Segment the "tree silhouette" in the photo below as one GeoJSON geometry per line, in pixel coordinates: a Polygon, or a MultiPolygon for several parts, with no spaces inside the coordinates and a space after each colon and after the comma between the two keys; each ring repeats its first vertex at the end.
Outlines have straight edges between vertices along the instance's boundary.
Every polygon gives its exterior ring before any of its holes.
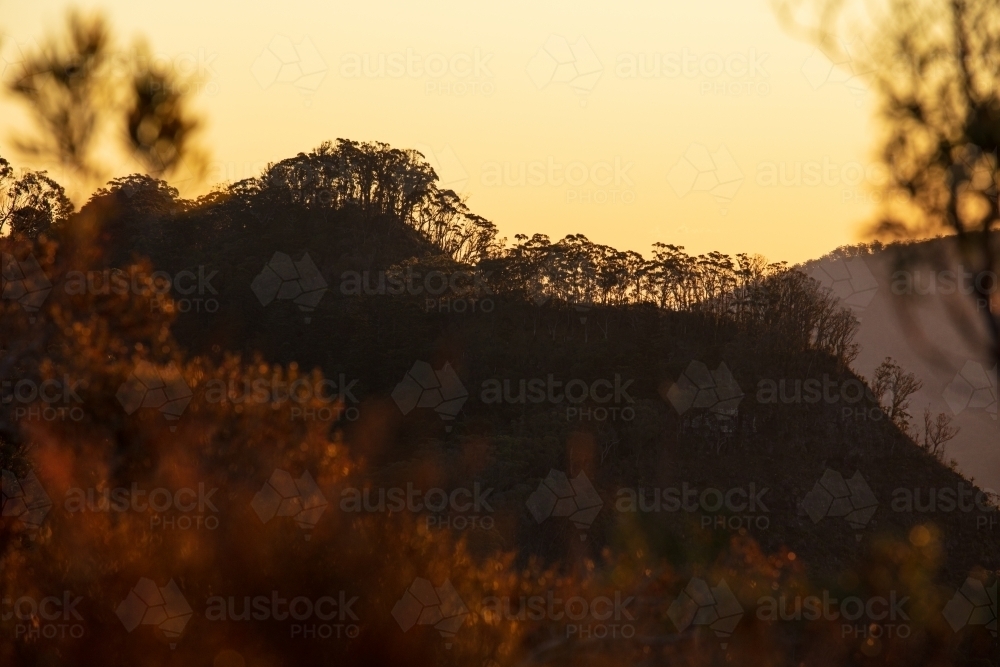
{"type": "MultiPolygon", "coordinates": [[[[878,96],[878,110],[884,129],[879,148],[888,176],[883,192],[884,210],[875,231],[890,236],[924,236],[943,233],[954,234],[958,260],[963,270],[977,277],[995,276],[992,284],[975,279],[972,291],[995,360],[1000,361],[1000,305],[997,301],[995,277],[1000,270],[1000,248],[995,231],[1000,220],[998,193],[1000,130],[1000,27],[996,19],[996,4],[990,0],[890,0],[875,18],[865,17],[860,5],[836,0],[776,0],[777,13],[787,27],[819,46],[835,62],[850,62],[854,71],[863,72],[878,96]],[[867,57],[861,48],[849,53],[843,45],[860,42],[868,44],[867,57]]],[[[947,269],[952,258],[945,255],[924,258],[901,255],[900,262],[908,265],[928,260],[938,268],[947,269]]],[[[957,321],[963,333],[970,328],[957,321]]]]}
{"type": "Polygon", "coordinates": [[[127,53],[116,52],[110,26],[100,14],[86,16],[75,11],[68,14],[65,35],[48,37],[38,50],[27,54],[18,74],[8,86],[11,93],[25,105],[39,132],[26,139],[17,136],[13,143],[29,159],[61,166],[85,189],[107,177],[107,165],[101,163],[95,147],[98,142],[110,138],[128,158],[135,160],[151,174],[161,177],[174,175],[183,170],[189,171],[191,180],[204,176],[205,156],[194,140],[200,123],[189,109],[189,100],[197,82],[185,80],[175,72],[154,70],[147,46],[140,44],[127,53]]]}
{"type": "Polygon", "coordinates": [[[87,17],[73,11],[68,17],[66,37],[50,38],[37,53],[29,54],[17,79],[10,84],[10,91],[27,105],[40,131],[34,138],[16,140],[15,145],[29,156],[58,164],[88,179],[98,176],[100,172],[93,158],[93,143],[98,136],[99,115],[111,104],[112,93],[102,72],[110,49],[110,31],[104,19],[98,16],[87,17]]]}
{"type": "Polygon", "coordinates": [[[51,227],[65,222],[73,211],[73,207],[62,186],[51,179],[43,172],[24,171],[20,177],[15,176],[14,170],[4,158],[0,156],[0,235],[24,235],[31,238],[36,238],[51,227]]]}

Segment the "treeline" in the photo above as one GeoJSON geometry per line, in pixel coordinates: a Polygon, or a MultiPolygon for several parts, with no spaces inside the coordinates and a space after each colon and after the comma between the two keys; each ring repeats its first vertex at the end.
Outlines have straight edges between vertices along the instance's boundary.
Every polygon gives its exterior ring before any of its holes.
{"type": "Polygon", "coordinates": [[[474,263],[500,252],[501,246],[494,223],[471,212],[460,197],[452,190],[438,188],[437,175],[419,152],[409,149],[397,149],[381,142],[360,142],[338,139],[336,143],[325,142],[314,150],[269,166],[261,176],[240,181],[225,190],[227,195],[250,201],[265,194],[279,194],[287,197],[289,203],[309,207],[356,210],[363,221],[370,222],[382,216],[403,222],[417,231],[442,252],[463,263],[474,263]]]}
{"type": "Polygon", "coordinates": [[[859,324],[853,314],[804,273],[781,263],[769,263],[759,255],[739,254],[734,258],[719,252],[691,256],[680,246],[655,243],[649,260],[634,251],[624,251],[592,242],[582,235],[571,235],[553,244],[545,235],[536,234],[530,238],[519,234],[514,245],[483,265],[495,270],[490,282],[499,293],[515,294],[538,303],[553,301],[577,307],[650,305],[664,310],[698,315],[715,326],[776,333],[787,343],[799,349],[817,349],[831,354],[846,364],[855,358],[858,348],[852,341],[859,324]]]}
{"type": "MultiPolygon", "coordinates": [[[[491,222],[471,212],[456,192],[438,188],[437,175],[418,151],[392,148],[385,143],[342,140],[326,142],[314,150],[270,165],[261,175],[221,187],[194,201],[180,199],[175,189],[151,177],[138,175],[116,179],[94,194],[82,213],[99,211],[109,262],[120,263],[138,255],[149,256],[156,266],[199,258],[224,265],[238,264],[251,254],[269,256],[276,248],[250,247],[275,242],[319,245],[335,237],[327,251],[348,255],[369,246],[368,263],[381,251],[383,266],[365,265],[356,269],[390,269],[417,256],[440,268],[444,259],[458,268],[478,268],[494,294],[533,302],[588,307],[652,306],[667,311],[696,314],[714,325],[780,333],[783,341],[800,349],[822,349],[847,364],[857,353],[851,340],[858,325],[854,316],[802,272],[756,255],[688,254],[683,246],[655,243],[650,257],[596,243],[577,233],[553,242],[544,234],[518,235],[509,246],[491,222]],[[408,229],[412,241],[399,246],[408,229]],[[396,252],[386,253],[383,246],[398,245],[396,252]]],[[[13,232],[34,236],[47,232],[52,235],[71,223],[62,189],[42,174],[28,171],[17,180],[8,166],[0,182],[0,208],[13,232]]]]}
{"type": "Polygon", "coordinates": [[[367,224],[386,217],[412,228],[431,245],[460,264],[477,266],[490,273],[488,281],[494,293],[516,296],[541,304],[551,301],[581,307],[650,304],[666,310],[701,314],[718,324],[734,323],[744,327],[783,332],[783,339],[802,349],[820,349],[847,363],[858,353],[851,341],[858,325],[855,318],[808,277],[782,263],[770,263],[762,256],[740,253],[734,257],[718,252],[691,256],[682,246],[655,243],[648,259],[639,253],[592,242],[583,235],[569,235],[554,243],[544,234],[517,235],[512,246],[498,236],[495,224],[471,212],[455,192],[437,188],[437,176],[418,151],[396,149],[382,143],[365,143],[340,139],[334,144],[327,142],[313,151],[273,164],[259,177],[237,182],[225,192],[250,204],[263,197],[286,199],[290,205],[355,211],[367,224]]]}

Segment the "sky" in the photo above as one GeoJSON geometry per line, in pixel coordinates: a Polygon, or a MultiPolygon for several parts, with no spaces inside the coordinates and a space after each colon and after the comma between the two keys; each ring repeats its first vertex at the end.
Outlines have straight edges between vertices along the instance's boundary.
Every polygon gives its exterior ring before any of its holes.
{"type": "MultiPolygon", "coordinates": [[[[565,2],[514,0],[495,2],[461,0],[335,2],[331,1],[119,0],[68,3],[56,0],[0,0],[0,66],[62,27],[69,6],[102,11],[111,21],[121,50],[140,37],[148,42],[158,65],[194,79],[195,107],[206,119],[202,141],[210,153],[210,182],[233,181],[259,174],[265,165],[340,137],[421,150],[447,186],[464,195],[471,210],[495,222],[502,236],[543,233],[554,239],[581,232],[592,241],[647,253],[655,241],[685,246],[691,252],[759,253],[774,261],[800,262],[862,239],[875,216],[881,170],[875,159],[874,96],[844,62],[838,66],[781,28],[767,0],[565,2]]],[[[32,127],[14,100],[0,95],[0,153],[16,165],[37,167],[16,154],[10,139],[32,127]]]]}

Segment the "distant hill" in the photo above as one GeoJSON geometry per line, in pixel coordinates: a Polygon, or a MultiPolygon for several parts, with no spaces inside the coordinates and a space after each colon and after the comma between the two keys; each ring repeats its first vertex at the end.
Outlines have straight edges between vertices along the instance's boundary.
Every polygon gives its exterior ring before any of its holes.
{"type": "Polygon", "coordinates": [[[843,296],[842,303],[853,310],[861,323],[855,338],[861,350],[851,369],[869,379],[877,365],[889,355],[923,381],[923,388],[915,394],[911,403],[918,412],[929,406],[932,412],[943,412],[953,417],[961,432],[948,446],[947,460],[955,460],[959,471],[995,492],[1000,490],[1000,425],[997,420],[997,381],[995,360],[990,357],[988,337],[982,316],[987,304],[969,295],[972,281],[981,279],[994,296],[994,309],[1000,296],[995,274],[979,276],[964,273],[956,257],[954,238],[940,238],[925,241],[885,246],[865,244],[844,248],[801,267],[810,275],[843,296]]]}
{"type": "MultiPolygon", "coordinates": [[[[190,203],[150,179],[123,180],[93,198],[81,215],[101,209],[109,262],[123,264],[133,255],[148,257],[160,271],[212,276],[208,290],[179,298],[174,333],[191,352],[217,357],[228,351],[321,371],[350,389],[345,398],[356,417],[335,422],[350,442],[381,422],[372,462],[387,481],[406,479],[432,459],[457,480],[467,478],[467,447],[482,448],[474,478],[493,489],[495,505],[517,519],[502,530],[474,536],[482,545],[519,544],[523,552],[558,559],[580,530],[569,523],[540,534],[529,510],[531,495],[552,470],[587,475],[604,503],[587,532],[587,549],[613,544],[622,525],[639,525],[660,554],[685,561],[690,548],[722,548],[728,535],[747,533],[768,549],[788,548],[802,555],[819,577],[832,576],[867,549],[866,534],[905,536],[914,525],[935,519],[947,535],[947,575],[958,582],[971,567],[997,562],[1000,534],[976,523],[997,521],[992,507],[958,514],[894,511],[890,502],[898,489],[956,489],[973,476],[979,484],[1000,488],[995,412],[947,404],[945,389],[967,362],[987,364],[949,325],[940,302],[920,307],[920,332],[946,352],[936,367],[908,343],[914,330],[895,318],[891,274],[899,246],[848,247],[791,272],[753,257],[687,256],[680,247],[659,245],[651,261],[570,236],[556,244],[535,235],[502,252],[490,233],[477,243],[490,252],[459,253],[426,231],[454,219],[454,211],[421,229],[425,203],[371,207],[323,170],[344,156],[322,151],[280,163],[263,175],[190,203]],[[924,407],[954,416],[961,430],[941,462],[904,437],[860,387],[887,355],[925,382],[910,404],[916,434],[924,407]],[[767,513],[737,520],[738,512],[616,511],[619,490],[682,488],[765,489],[767,513]],[[842,518],[813,520],[805,509],[820,479],[854,480],[859,473],[878,506],[853,525],[842,518]],[[405,405],[406,382],[438,382],[446,376],[455,380],[453,409],[436,412],[405,405]],[[711,383],[730,372],[738,393],[726,411],[699,397],[692,406],[673,400],[698,382],[702,368],[711,383]],[[831,383],[834,398],[813,402],[790,389],[808,381],[831,383]],[[552,400],[572,379],[587,398],[577,405],[552,400]],[[832,317],[843,305],[860,320],[852,348],[851,315],[832,317]],[[779,385],[790,395],[768,400],[765,388],[779,385]],[[830,328],[823,343],[812,339],[819,321],[830,328]],[[709,542],[689,541],[692,531],[709,542]]],[[[468,229],[491,229],[469,212],[457,209],[468,229]]],[[[953,307],[968,310],[968,304],[955,297],[953,307]]],[[[396,184],[397,171],[379,176],[396,184]]],[[[403,201],[408,188],[393,186],[403,201]]]]}

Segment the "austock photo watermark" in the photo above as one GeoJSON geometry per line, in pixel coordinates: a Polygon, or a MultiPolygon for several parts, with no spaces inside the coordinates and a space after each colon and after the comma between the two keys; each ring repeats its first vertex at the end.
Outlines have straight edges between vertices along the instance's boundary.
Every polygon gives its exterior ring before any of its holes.
{"type": "Polygon", "coordinates": [[[662,397],[673,406],[679,415],[683,416],[694,408],[706,409],[710,413],[724,420],[731,420],[738,414],[739,406],[745,395],[726,363],[721,361],[713,371],[703,362],[693,359],[680,374],[677,381],[669,385],[662,397]]]}
{"type": "Polygon", "coordinates": [[[1000,282],[996,273],[991,271],[972,272],[961,268],[936,270],[930,269],[899,270],[892,273],[890,286],[891,294],[899,296],[942,296],[961,295],[967,297],[975,294],[976,305],[978,312],[991,312],[991,301],[995,300],[1000,282]]]}
{"type": "MultiPolygon", "coordinates": [[[[635,636],[636,606],[634,597],[622,591],[615,591],[607,595],[570,595],[564,591],[547,590],[533,595],[523,595],[519,597],[487,595],[478,600],[477,615],[488,624],[553,623],[557,625],[559,634],[568,639],[585,640],[629,639],[635,636]]],[[[419,625],[432,625],[445,641],[445,649],[451,649],[451,641],[473,613],[449,579],[436,586],[428,579],[417,577],[392,608],[392,615],[404,633],[419,625]]]]}
{"type": "MultiPolygon", "coordinates": [[[[954,486],[932,487],[895,487],[890,494],[889,511],[913,516],[951,514],[958,512],[974,518],[976,530],[995,530],[1000,524],[1000,513],[997,493],[990,489],[980,489],[960,481],[954,486]]],[[[800,513],[807,515],[815,524],[831,516],[845,519],[850,526],[859,531],[865,528],[872,520],[881,504],[864,475],[858,469],[849,478],[835,470],[827,469],[811,489],[800,501],[800,513]]]]}
{"type": "Polygon", "coordinates": [[[391,613],[403,633],[407,633],[416,626],[433,626],[444,640],[445,649],[452,649],[452,640],[470,615],[470,611],[449,579],[446,579],[438,586],[428,579],[417,576],[393,606],[391,613]]]}
{"type": "Polygon", "coordinates": [[[670,168],[665,179],[678,197],[685,197],[694,192],[707,193],[718,204],[720,214],[724,216],[745,179],[743,172],[726,146],[722,143],[714,150],[701,143],[695,142],[688,146],[684,153],[670,168]]]}
{"type": "Polygon", "coordinates": [[[281,624],[287,628],[289,640],[324,640],[356,639],[362,630],[356,606],[360,597],[341,590],[334,595],[310,596],[285,596],[274,589],[265,595],[250,596],[246,595],[212,596],[206,600],[203,615],[206,621],[234,623],[242,622],[263,623],[272,622],[281,624]]]}
{"type": "Polygon", "coordinates": [[[944,607],[942,614],[955,633],[961,632],[967,628],[979,626],[985,629],[996,640],[998,633],[997,623],[1000,612],[998,608],[998,582],[995,576],[991,580],[980,576],[967,578],[944,607]]]}
{"type": "Polygon", "coordinates": [[[356,421],[360,418],[359,400],[354,392],[359,380],[350,378],[344,372],[333,378],[322,378],[318,380],[311,377],[301,377],[294,380],[284,380],[278,377],[236,380],[210,379],[205,383],[202,395],[207,404],[233,404],[239,412],[247,405],[266,405],[276,409],[288,406],[291,421],[310,421],[333,422],[344,420],[356,421]],[[317,408],[316,402],[324,404],[317,408]]]}
{"type": "Polygon", "coordinates": [[[412,148],[422,155],[425,160],[433,169],[438,178],[439,188],[443,190],[451,190],[460,195],[465,193],[469,180],[469,175],[463,163],[450,144],[441,145],[426,143],[415,143],[412,148]]]}
{"type": "MultiPolygon", "coordinates": [[[[290,640],[309,641],[353,640],[363,628],[358,609],[361,597],[342,590],[326,595],[292,595],[276,590],[256,595],[212,595],[196,611],[173,579],[162,587],[143,577],[116,608],[115,612],[128,634],[148,624],[174,647],[181,640],[190,622],[281,624],[290,640]]],[[[488,624],[512,623],[555,624],[561,637],[579,640],[631,639],[636,636],[637,606],[634,593],[618,590],[597,596],[552,589],[531,595],[509,596],[485,595],[473,609],[488,624]]],[[[859,640],[908,639],[913,633],[908,605],[911,597],[891,589],[887,595],[845,595],[826,589],[807,595],[765,595],[757,598],[752,613],[761,622],[836,624],[841,639],[859,640]]],[[[85,598],[67,590],[62,595],[5,597],[0,600],[0,620],[14,641],[81,639],[88,631],[79,607],[85,598]]],[[[668,615],[678,632],[704,625],[720,639],[723,650],[747,612],[723,579],[714,586],[695,576],[671,603],[668,615]]],[[[449,580],[437,586],[419,576],[394,605],[392,614],[403,633],[418,625],[432,625],[446,641],[446,649],[472,613],[449,580]]],[[[995,618],[995,582],[988,590],[979,579],[969,578],[940,612],[956,633],[967,626],[986,625],[989,617],[995,618]]]]}
{"type": "Polygon", "coordinates": [[[346,53],[341,56],[338,70],[340,78],[349,79],[411,79],[424,81],[424,91],[425,95],[457,97],[478,96],[492,97],[496,90],[495,76],[489,66],[494,54],[477,47],[469,51],[420,53],[412,47],[402,51],[383,53],[346,53]]]}
{"type": "Polygon", "coordinates": [[[26,40],[17,38],[11,34],[0,33],[0,83],[13,83],[23,76],[25,63],[29,54],[37,50],[38,46],[36,40],[32,39],[26,40]]]}
{"type": "Polygon", "coordinates": [[[488,283],[492,271],[470,270],[443,271],[439,270],[422,271],[409,267],[399,270],[377,271],[345,271],[341,274],[340,293],[346,296],[423,296],[422,311],[456,314],[493,312],[496,305],[493,299],[493,292],[488,283]]]}
{"type": "Polygon", "coordinates": [[[276,623],[287,629],[289,640],[308,641],[352,640],[360,635],[361,627],[356,607],[360,598],[343,590],[320,596],[290,595],[275,589],[260,595],[214,595],[205,600],[203,608],[197,613],[173,578],[162,588],[152,579],[142,577],[114,611],[129,634],[145,625],[154,626],[154,632],[168,642],[173,650],[182,639],[189,624],[196,616],[208,623],[276,623]]]}
{"type": "Polygon", "coordinates": [[[943,391],[943,398],[955,416],[970,411],[982,411],[989,415],[993,420],[997,420],[999,391],[998,390],[998,367],[988,368],[988,364],[968,359],[943,391]]]}
{"type": "Polygon", "coordinates": [[[0,405],[9,407],[13,405],[13,416],[16,421],[79,422],[84,419],[83,399],[78,392],[86,387],[82,380],[73,379],[68,374],[60,378],[52,378],[38,381],[30,379],[0,379],[0,405]]]}
{"type": "MultiPolygon", "coordinates": [[[[626,80],[644,79],[690,81],[698,82],[698,91],[702,96],[757,97],[769,95],[771,91],[770,74],[766,67],[770,53],[751,47],[743,50],[722,53],[698,51],[687,48],[663,52],[649,52],[643,51],[621,52],[611,58],[611,70],[616,78],[626,80]]],[[[605,70],[604,64],[586,37],[580,36],[574,41],[562,35],[550,35],[529,63],[527,69],[528,75],[539,90],[554,84],[565,84],[582,96],[594,90],[605,70]]],[[[582,99],[581,106],[586,106],[586,100],[582,99]]]]}
{"type": "Polygon", "coordinates": [[[328,289],[328,284],[308,252],[303,253],[298,260],[294,260],[291,255],[277,250],[253,280],[250,287],[262,307],[266,307],[275,301],[292,301],[303,314],[304,324],[310,324],[313,314],[328,289]]]}
{"type": "MultiPolygon", "coordinates": [[[[289,380],[276,375],[240,380],[233,379],[211,378],[198,388],[198,400],[207,405],[232,405],[237,414],[250,406],[268,406],[275,410],[287,408],[290,421],[318,421],[323,422],[356,421],[360,418],[360,400],[354,392],[359,381],[341,373],[334,378],[316,378],[307,376],[289,380]]],[[[196,395],[175,365],[157,366],[147,362],[140,362],[119,389],[116,397],[129,416],[142,408],[156,408],[163,414],[173,430],[196,395]]]]}
{"type": "Polygon", "coordinates": [[[153,626],[153,635],[169,643],[171,650],[176,647],[194,613],[192,608],[175,580],[170,578],[166,585],[161,587],[153,579],[142,577],[115,609],[115,614],[129,634],[143,626],[153,626]]]}
{"type": "Polygon", "coordinates": [[[855,538],[859,543],[862,538],[861,532],[870,524],[879,506],[879,502],[868,482],[859,469],[848,478],[839,471],[827,468],[813,486],[799,501],[799,514],[806,516],[815,524],[830,518],[843,519],[855,532],[855,538]]]}
{"type": "Polygon", "coordinates": [[[84,598],[66,589],[61,595],[47,595],[40,597],[33,595],[12,596],[4,595],[0,600],[0,625],[3,629],[3,634],[14,641],[31,642],[51,640],[80,639],[88,633],[82,614],[78,609],[84,598]]]}
{"type": "Polygon", "coordinates": [[[636,200],[635,184],[629,173],[635,164],[619,156],[609,160],[586,161],[580,160],[565,161],[549,155],[547,158],[517,161],[489,161],[482,164],[480,175],[480,186],[488,188],[547,188],[564,190],[566,203],[577,204],[633,204],[636,200]]]}
{"type": "Polygon", "coordinates": [[[738,97],[765,96],[771,93],[770,76],[765,66],[769,53],[750,48],[745,50],[725,53],[697,53],[685,48],[679,51],[649,53],[641,52],[619,53],[615,59],[614,72],[619,79],[641,79],[690,80],[699,81],[699,94],[706,95],[738,97]]]}
{"type": "Polygon", "coordinates": [[[508,596],[486,596],[481,601],[480,612],[488,623],[555,622],[560,633],[568,639],[584,640],[631,639],[636,635],[636,609],[633,596],[621,591],[615,591],[610,595],[583,596],[577,595],[566,597],[564,592],[550,590],[542,594],[512,598],[508,596]]]}
{"type": "Polygon", "coordinates": [[[997,530],[1000,526],[1000,496],[991,489],[980,489],[959,481],[955,486],[937,487],[898,487],[893,490],[890,505],[891,511],[899,513],[918,514],[931,513],[935,514],[960,512],[974,517],[977,530],[997,530]]]}
{"type": "Polygon", "coordinates": [[[19,477],[11,470],[0,470],[0,517],[4,522],[11,521],[31,534],[37,534],[53,506],[52,500],[46,491],[34,470],[29,470],[23,477],[19,477]]]}
{"type": "MultiPolygon", "coordinates": [[[[879,642],[884,638],[908,638],[914,633],[906,607],[910,597],[891,590],[887,596],[877,595],[864,597],[853,595],[838,597],[831,590],[823,590],[817,594],[804,596],[770,595],[758,597],[753,613],[758,620],[767,623],[777,622],[800,623],[820,622],[838,624],[839,638],[847,640],[865,640],[872,653],[880,651],[879,642]]],[[[680,633],[701,626],[711,630],[720,641],[720,647],[725,650],[743,618],[747,612],[724,578],[714,586],[701,577],[693,577],[671,604],[666,614],[680,633]]]]}
{"type": "MultiPolygon", "coordinates": [[[[62,289],[67,296],[89,295],[94,296],[131,295],[150,299],[151,312],[180,312],[217,313],[220,307],[219,293],[212,281],[217,279],[219,271],[202,265],[172,273],[160,270],[149,273],[107,268],[100,270],[69,270],[62,279],[62,289]]],[[[52,291],[52,283],[32,256],[18,261],[6,253],[3,257],[3,298],[17,300],[29,311],[36,311],[52,291]]]]}
{"type": "Polygon", "coordinates": [[[592,525],[602,508],[604,503],[602,498],[585,473],[581,471],[571,479],[565,472],[552,469],[527,499],[525,504],[536,523],[541,524],[552,518],[567,518],[580,532],[578,538],[582,541],[586,540],[586,532],[592,525]]]}
{"type": "Polygon", "coordinates": [[[448,490],[438,487],[423,489],[417,488],[413,482],[407,482],[405,488],[400,486],[386,487],[348,487],[340,491],[339,510],[346,513],[376,513],[397,514],[405,512],[417,515],[424,515],[427,527],[448,528],[456,530],[492,530],[495,525],[489,498],[494,489],[483,487],[476,481],[471,488],[459,487],[448,490]]]}
{"type": "Polygon", "coordinates": [[[885,186],[890,182],[890,175],[886,166],[880,163],[864,163],[856,161],[838,162],[825,155],[821,160],[789,161],[766,161],[758,163],[755,170],[755,183],[758,187],[767,188],[781,187],[786,188],[804,187],[809,188],[840,188],[840,203],[855,203],[878,204],[885,202],[885,186]]]}
{"type": "Polygon", "coordinates": [[[702,489],[685,481],[679,486],[647,488],[619,488],[616,493],[615,509],[621,513],[685,513],[697,516],[701,529],[737,531],[750,529],[763,530],[770,528],[770,510],[765,503],[765,497],[771,489],[765,486],[759,488],[755,483],[724,489],[710,487],[702,489]]]}
{"type": "Polygon", "coordinates": [[[579,105],[584,108],[587,104],[586,96],[593,91],[603,73],[603,64],[593,49],[585,36],[580,35],[572,43],[564,35],[551,34],[527,63],[526,72],[529,78],[539,91],[552,87],[566,86],[579,96],[579,105]]]}
{"type": "Polygon", "coordinates": [[[332,506],[326,496],[335,497],[333,507],[346,515],[369,514],[398,514],[407,513],[421,517],[427,527],[460,530],[493,530],[495,523],[489,497],[494,490],[475,481],[471,487],[455,487],[447,490],[440,487],[422,488],[410,480],[403,486],[348,486],[324,493],[310,473],[306,471],[296,478],[286,471],[277,469],[253,499],[251,506],[265,525],[277,517],[292,517],[302,530],[306,531],[305,539],[310,540],[310,533],[318,524],[322,516],[332,506]]]}
{"type": "Polygon", "coordinates": [[[52,290],[52,284],[34,256],[30,255],[19,258],[7,253],[0,253],[0,298],[15,302],[29,314],[36,313],[42,306],[52,290]]]}
{"type": "Polygon", "coordinates": [[[671,603],[667,611],[667,615],[679,633],[705,626],[718,638],[721,650],[727,650],[728,641],[735,631],[746,612],[724,579],[720,579],[714,587],[707,580],[700,577],[692,577],[685,587],[671,603]]]}
{"type": "Polygon", "coordinates": [[[67,272],[64,283],[64,290],[67,295],[132,295],[150,299],[151,312],[191,312],[215,314],[220,308],[218,297],[219,293],[212,281],[217,278],[219,271],[201,265],[192,269],[185,269],[174,274],[164,271],[128,273],[118,269],[111,269],[82,271],[74,270],[67,272]]]}
{"type": "Polygon", "coordinates": [[[578,378],[563,380],[550,373],[545,378],[513,379],[491,378],[483,381],[479,400],[486,405],[510,405],[543,404],[565,407],[566,420],[571,422],[594,421],[631,421],[635,419],[634,398],[628,393],[634,379],[625,379],[619,374],[615,374],[613,379],[601,378],[590,381],[578,378]]]}
{"type": "Polygon", "coordinates": [[[291,517],[303,533],[304,541],[311,541],[311,532],[318,524],[330,504],[309,471],[305,471],[297,478],[286,470],[276,469],[251,500],[251,507],[263,524],[267,524],[277,517],[291,517]]]}
{"type": "MultiPolygon", "coordinates": [[[[857,161],[838,162],[827,156],[819,160],[777,161],[763,161],[756,164],[753,173],[753,183],[760,188],[839,188],[841,204],[884,204],[889,196],[900,199],[901,195],[888,193],[886,187],[891,180],[886,166],[879,163],[864,163],[857,161]]],[[[692,143],[681,158],[672,166],[668,174],[668,183],[681,198],[694,191],[704,191],[713,196],[725,210],[744,181],[744,172],[725,145],[720,145],[714,150],[700,143],[692,143]]]]}
{"type": "Polygon", "coordinates": [[[807,271],[807,275],[836,297],[856,315],[860,317],[871,304],[879,290],[879,283],[863,257],[839,259],[829,258],[816,263],[807,271]]]}
{"type": "Polygon", "coordinates": [[[828,405],[842,405],[841,418],[874,421],[881,421],[887,418],[874,393],[865,383],[857,379],[839,380],[833,379],[826,373],[820,378],[782,378],[778,379],[764,378],[757,383],[756,401],[761,404],[799,405],[803,404],[812,405],[822,403],[828,405]]]}
{"type": "Polygon", "coordinates": [[[200,48],[195,51],[170,54],[159,52],[151,52],[141,49],[133,48],[126,51],[111,52],[107,57],[106,65],[110,68],[112,74],[133,78],[149,77],[154,92],[183,95],[202,94],[214,96],[221,91],[220,76],[214,65],[219,57],[219,53],[200,48]]]}
{"type": "Polygon", "coordinates": [[[133,482],[129,487],[71,488],[66,492],[63,507],[68,513],[123,513],[132,512],[150,515],[150,529],[166,531],[215,530],[220,526],[219,511],[213,499],[220,488],[208,488],[205,483],[199,481],[197,488],[183,487],[173,490],[163,487],[145,489],[133,482]]]}
{"type": "Polygon", "coordinates": [[[873,58],[867,42],[858,38],[848,41],[836,40],[836,45],[831,48],[814,50],[802,63],[800,71],[807,83],[814,91],[841,86],[855,97],[855,105],[861,106],[863,98],[867,93],[872,75],[879,67],[878,62],[873,58]]]}
{"type": "Polygon", "coordinates": [[[407,415],[418,408],[431,408],[445,424],[446,431],[450,432],[454,421],[469,397],[469,393],[452,365],[446,361],[437,371],[428,362],[417,360],[391,392],[391,396],[402,414],[407,415]]]}
{"type": "Polygon", "coordinates": [[[912,633],[910,617],[904,608],[910,598],[892,591],[886,596],[861,597],[857,596],[834,597],[831,591],[824,589],[820,595],[794,596],[763,596],[757,600],[756,617],[762,621],[821,621],[838,623],[841,638],[861,639],[908,638],[912,633]]]}
{"type": "Polygon", "coordinates": [[[303,36],[296,41],[285,35],[274,35],[270,41],[259,53],[250,66],[250,73],[263,91],[275,86],[292,86],[305,96],[304,104],[307,108],[311,103],[310,96],[316,93],[322,84],[329,69],[325,60],[309,36],[303,36]]]}

